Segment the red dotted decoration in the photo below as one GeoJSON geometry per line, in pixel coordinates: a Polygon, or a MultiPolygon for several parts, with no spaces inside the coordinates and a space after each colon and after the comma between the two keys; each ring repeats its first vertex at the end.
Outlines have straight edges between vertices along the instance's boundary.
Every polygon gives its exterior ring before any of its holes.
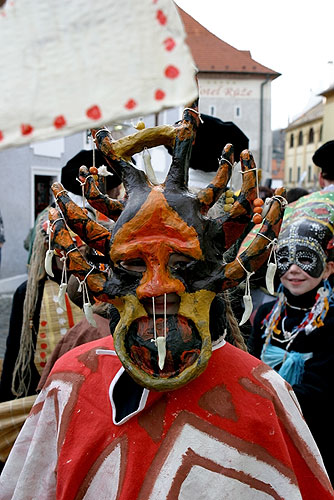
{"type": "Polygon", "coordinates": [[[47,344],[45,343],[41,343],[40,345],[41,349],[46,349],[47,348],[47,344]]]}
{"type": "Polygon", "coordinates": [[[45,357],[46,359],[46,353],[45,352],[41,352],[40,355],[40,357],[44,359],[45,357]]]}
{"type": "Polygon", "coordinates": [[[97,120],[101,118],[102,116],[101,110],[100,110],[99,106],[95,105],[94,105],[87,109],[86,114],[88,117],[89,118],[93,120],[97,120]]]}
{"type": "Polygon", "coordinates": [[[46,363],[47,362],[43,361],[39,363],[42,368],[44,368],[46,365],[46,363]]]}
{"type": "Polygon", "coordinates": [[[130,99],[126,102],[125,107],[126,109],[130,110],[134,109],[137,105],[137,103],[134,99],[130,99]]]}
{"type": "Polygon", "coordinates": [[[44,327],[45,326],[47,325],[47,321],[44,320],[40,322],[40,325],[44,327]]]}
{"type": "Polygon", "coordinates": [[[21,124],[21,134],[24,135],[28,135],[32,133],[34,129],[33,128],[30,124],[21,124]]]}
{"type": "Polygon", "coordinates": [[[155,99],[158,100],[163,100],[165,97],[165,92],[163,90],[159,89],[155,91],[155,99]]]}
{"type": "Polygon", "coordinates": [[[62,128],[66,125],[66,121],[63,115],[60,115],[56,117],[53,123],[55,128],[57,129],[61,129],[62,128]]]}
{"type": "Polygon", "coordinates": [[[1,142],[4,138],[2,131],[0,131],[0,140],[1,142]]]}
{"type": "Polygon", "coordinates": [[[174,48],[176,44],[175,40],[171,37],[167,37],[163,42],[164,46],[165,46],[165,50],[170,51],[172,51],[174,48]]]}
{"type": "Polygon", "coordinates": [[[172,65],[169,65],[165,70],[165,76],[168,78],[173,79],[178,77],[180,72],[178,68],[172,65]]]}
{"type": "Polygon", "coordinates": [[[39,334],[42,339],[46,338],[46,333],[43,332],[39,334]]]}
{"type": "Polygon", "coordinates": [[[167,22],[167,18],[165,14],[164,14],[162,10],[159,9],[157,12],[157,16],[156,16],[158,21],[161,25],[165,25],[167,22]]]}

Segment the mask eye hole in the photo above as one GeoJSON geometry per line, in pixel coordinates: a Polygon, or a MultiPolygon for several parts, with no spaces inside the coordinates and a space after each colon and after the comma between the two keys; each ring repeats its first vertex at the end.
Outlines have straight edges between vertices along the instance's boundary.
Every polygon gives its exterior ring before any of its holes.
{"type": "Polygon", "coordinates": [[[168,263],[168,267],[173,270],[181,270],[185,269],[188,265],[190,263],[194,261],[191,257],[181,254],[174,253],[170,255],[168,263]]]}
{"type": "Polygon", "coordinates": [[[119,262],[120,267],[128,271],[136,272],[138,273],[142,273],[146,271],[146,265],[143,259],[136,258],[138,259],[132,259],[124,260],[119,262]]]}
{"type": "Polygon", "coordinates": [[[313,264],[313,260],[309,258],[304,257],[299,259],[299,263],[305,266],[313,264]]]}

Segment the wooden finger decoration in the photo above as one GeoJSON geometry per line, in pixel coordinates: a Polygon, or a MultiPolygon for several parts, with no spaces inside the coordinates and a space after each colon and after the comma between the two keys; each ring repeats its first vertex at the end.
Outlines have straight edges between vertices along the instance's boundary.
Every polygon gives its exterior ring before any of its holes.
{"type": "Polygon", "coordinates": [[[85,197],[89,204],[95,209],[110,218],[116,220],[122,212],[124,208],[124,202],[117,200],[110,199],[108,195],[102,193],[98,188],[94,178],[98,176],[92,175],[91,171],[85,166],[81,166],[79,170],[79,178],[82,183],[84,183],[84,191],[85,197]]]}
{"type": "Polygon", "coordinates": [[[86,281],[88,289],[98,298],[109,303],[110,299],[103,289],[107,280],[107,274],[92,267],[85,259],[77,248],[73,241],[71,236],[68,231],[59,211],[54,208],[50,208],[49,215],[50,224],[53,225],[53,230],[51,234],[52,238],[52,245],[62,256],[64,252],[68,259],[68,271],[78,278],[80,281],[84,280],[87,274],[90,273],[86,281]]]}
{"type": "Polygon", "coordinates": [[[88,245],[104,254],[108,254],[110,243],[111,234],[105,227],[99,224],[88,217],[84,210],[75,204],[68,195],[67,192],[60,183],[57,182],[52,184],[51,188],[57,201],[57,203],[69,227],[88,245]]]}
{"type": "Polygon", "coordinates": [[[286,201],[283,197],[285,191],[283,187],[276,189],[272,204],[265,219],[263,221],[261,228],[248,248],[236,259],[232,262],[226,265],[224,271],[224,278],[223,289],[227,289],[235,286],[243,280],[246,273],[238,261],[241,261],[245,269],[250,272],[255,271],[260,268],[267,259],[270,251],[268,247],[268,240],[273,241],[278,235],[282,221],[286,201]]]}

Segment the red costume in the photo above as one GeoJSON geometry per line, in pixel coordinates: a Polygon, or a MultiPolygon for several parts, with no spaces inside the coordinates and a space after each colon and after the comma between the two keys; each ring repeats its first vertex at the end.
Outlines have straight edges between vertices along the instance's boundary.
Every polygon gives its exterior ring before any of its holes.
{"type": "Polygon", "coordinates": [[[138,401],[130,415],[118,417],[121,407],[118,403],[117,386],[126,372],[113,351],[112,337],[83,345],[69,352],[57,362],[25,425],[10,457],[7,471],[1,476],[2,500],[30,498],[66,500],[83,499],[119,499],[123,500],[148,499],[202,498],[206,491],[207,498],[244,498],[325,499],[333,498],[333,493],[320,456],[290,388],[276,373],[258,360],[223,341],[216,346],[205,372],[181,389],[165,393],[139,388],[138,401]]]}
{"type": "Polygon", "coordinates": [[[89,219],[84,211],[73,203],[61,185],[56,183],[53,187],[59,210],[50,210],[52,241],[57,251],[64,252],[69,261],[69,270],[80,280],[85,312],[90,313],[89,292],[97,298],[116,306],[120,318],[111,338],[101,339],[74,349],[57,362],[14,447],[1,478],[5,500],[37,499],[48,500],[152,500],[249,499],[264,500],[269,498],[291,500],[333,498],[334,494],[323,466],[321,457],[290,389],[274,370],[222,340],[224,331],[233,332],[241,345],[224,291],[246,280],[244,322],[250,315],[249,277],[266,261],[270,251],[268,246],[278,235],[285,202],[282,188],[276,192],[259,232],[247,249],[236,256],[239,239],[247,229],[256,195],[256,166],[250,151],[241,152],[242,188],[231,209],[220,217],[212,220],[205,214],[226,189],[234,162],[233,145],[225,145],[217,174],[209,186],[195,195],[187,190],[189,158],[200,122],[197,110],[186,109],[181,123],[161,136],[161,129],[142,131],[129,140],[117,143],[106,128],[95,133],[96,143],[109,162],[115,161],[120,165],[127,195],[123,202],[103,196],[94,182],[95,169],[80,168],[80,176],[89,204],[106,215],[117,219],[112,232],[89,219]],[[164,183],[157,185],[149,167],[146,174],[123,159],[147,147],[156,146],[155,137],[174,148],[172,164],[164,183]],[[73,243],[68,226],[88,244],[103,255],[108,269],[102,271],[86,261],[73,243]],[[225,307],[215,312],[220,301],[225,307]]]}

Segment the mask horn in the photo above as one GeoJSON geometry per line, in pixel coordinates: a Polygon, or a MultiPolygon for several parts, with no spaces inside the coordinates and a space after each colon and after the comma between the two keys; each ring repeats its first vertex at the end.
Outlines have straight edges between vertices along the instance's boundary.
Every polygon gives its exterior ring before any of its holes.
{"type": "Polygon", "coordinates": [[[178,127],[176,127],[176,136],[172,159],[172,163],[166,178],[165,184],[166,190],[184,189],[188,187],[188,178],[189,164],[192,147],[196,136],[196,132],[199,124],[200,118],[198,111],[190,108],[185,108],[183,115],[183,119],[178,127]]]}

